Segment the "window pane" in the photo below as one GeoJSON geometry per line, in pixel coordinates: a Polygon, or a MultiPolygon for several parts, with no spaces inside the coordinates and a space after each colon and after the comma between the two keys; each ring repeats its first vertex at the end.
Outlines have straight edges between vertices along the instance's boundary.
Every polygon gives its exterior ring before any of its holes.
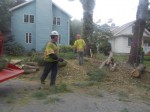
{"type": "Polygon", "coordinates": [[[53,25],[56,25],[56,17],[54,17],[53,20],[53,25]]]}
{"type": "Polygon", "coordinates": [[[133,39],[129,37],[128,40],[128,46],[131,46],[132,40],[133,39]]]}
{"type": "Polygon", "coordinates": [[[28,43],[28,33],[26,33],[26,43],[28,43]]]}
{"type": "Polygon", "coordinates": [[[60,25],[60,18],[57,18],[57,25],[60,25]]]}
{"type": "Polygon", "coordinates": [[[28,22],[28,15],[24,15],[24,22],[28,22]]]}
{"type": "Polygon", "coordinates": [[[34,16],[32,15],[30,15],[30,23],[34,23],[34,16]]]}
{"type": "Polygon", "coordinates": [[[31,41],[32,37],[31,39],[31,33],[29,33],[29,43],[31,43],[32,39],[31,41]]]}

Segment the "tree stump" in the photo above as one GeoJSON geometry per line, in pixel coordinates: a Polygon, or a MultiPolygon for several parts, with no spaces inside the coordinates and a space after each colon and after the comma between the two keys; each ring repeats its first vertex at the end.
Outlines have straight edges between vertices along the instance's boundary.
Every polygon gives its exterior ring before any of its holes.
{"type": "Polygon", "coordinates": [[[144,72],[145,68],[146,68],[145,65],[141,64],[138,66],[138,67],[131,71],[131,76],[138,78],[141,76],[142,72],[144,72]]]}

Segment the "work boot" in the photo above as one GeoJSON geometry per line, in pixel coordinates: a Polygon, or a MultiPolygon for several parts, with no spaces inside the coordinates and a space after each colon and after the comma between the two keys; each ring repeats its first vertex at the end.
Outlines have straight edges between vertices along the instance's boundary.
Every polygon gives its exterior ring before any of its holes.
{"type": "Polygon", "coordinates": [[[46,84],[44,83],[46,82],[41,80],[41,84],[46,84]]]}

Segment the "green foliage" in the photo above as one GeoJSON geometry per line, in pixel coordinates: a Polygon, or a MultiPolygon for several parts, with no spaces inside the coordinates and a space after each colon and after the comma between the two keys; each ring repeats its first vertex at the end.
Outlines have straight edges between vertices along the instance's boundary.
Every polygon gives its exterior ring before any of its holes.
{"type": "Polygon", "coordinates": [[[104,55],[107,55],[105,56],[109,55],[109,53],[111,50],[111,44],[109,42],[105,41],[103,42],[99,45],[99,51],[100,53],[104,53],[104,55]]]}
{"type": "Polygon", "coordinates": [[[59,52],[62,53],[73,52],[73,47],[72,46],[60,45],[62,46],[58,46],[60,47],[59,52]]]}
{"type": "Polygon", "coordinates": [[[106,72],[102,71],[104,70],[98,69],[97,70],[89,72],[86,74],[89,76],[90,80],[98,82],[102,81],[105,77],[106,76],[106,72]]]}
{"type": "Polygon", "coordinates": [[[77,56],[78,55],[72,52],[68,52],[66,53],[59,53],[59,57],[61,57],[65,59],[75,59],[77,56]]]}
{"type": "Polygon", "coordinates": [[[13,41],[14,42],[9,42],[5,44],[4,49],[5,54],[15,56],[20,56],[24,55],[25,51],[25,49],[22,45],[18,43],[13,41]]]}

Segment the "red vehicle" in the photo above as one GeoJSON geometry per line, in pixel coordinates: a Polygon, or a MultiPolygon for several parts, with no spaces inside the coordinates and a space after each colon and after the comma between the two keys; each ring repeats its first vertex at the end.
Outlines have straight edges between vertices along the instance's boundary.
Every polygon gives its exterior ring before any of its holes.
{"type": "MultiPolygon", "coordinates": [[[[1,70],[3,71],[0,71],[0,83],[9,80],[7,79],[11,79],[20,75],[25,71],[12,64],[7,64],[9,65],[5,68],[1,70]]],[[[0,31],[0,56],[2,56],[3,52],[3,47],[4,37],[2,33],[0,31]]]]}

